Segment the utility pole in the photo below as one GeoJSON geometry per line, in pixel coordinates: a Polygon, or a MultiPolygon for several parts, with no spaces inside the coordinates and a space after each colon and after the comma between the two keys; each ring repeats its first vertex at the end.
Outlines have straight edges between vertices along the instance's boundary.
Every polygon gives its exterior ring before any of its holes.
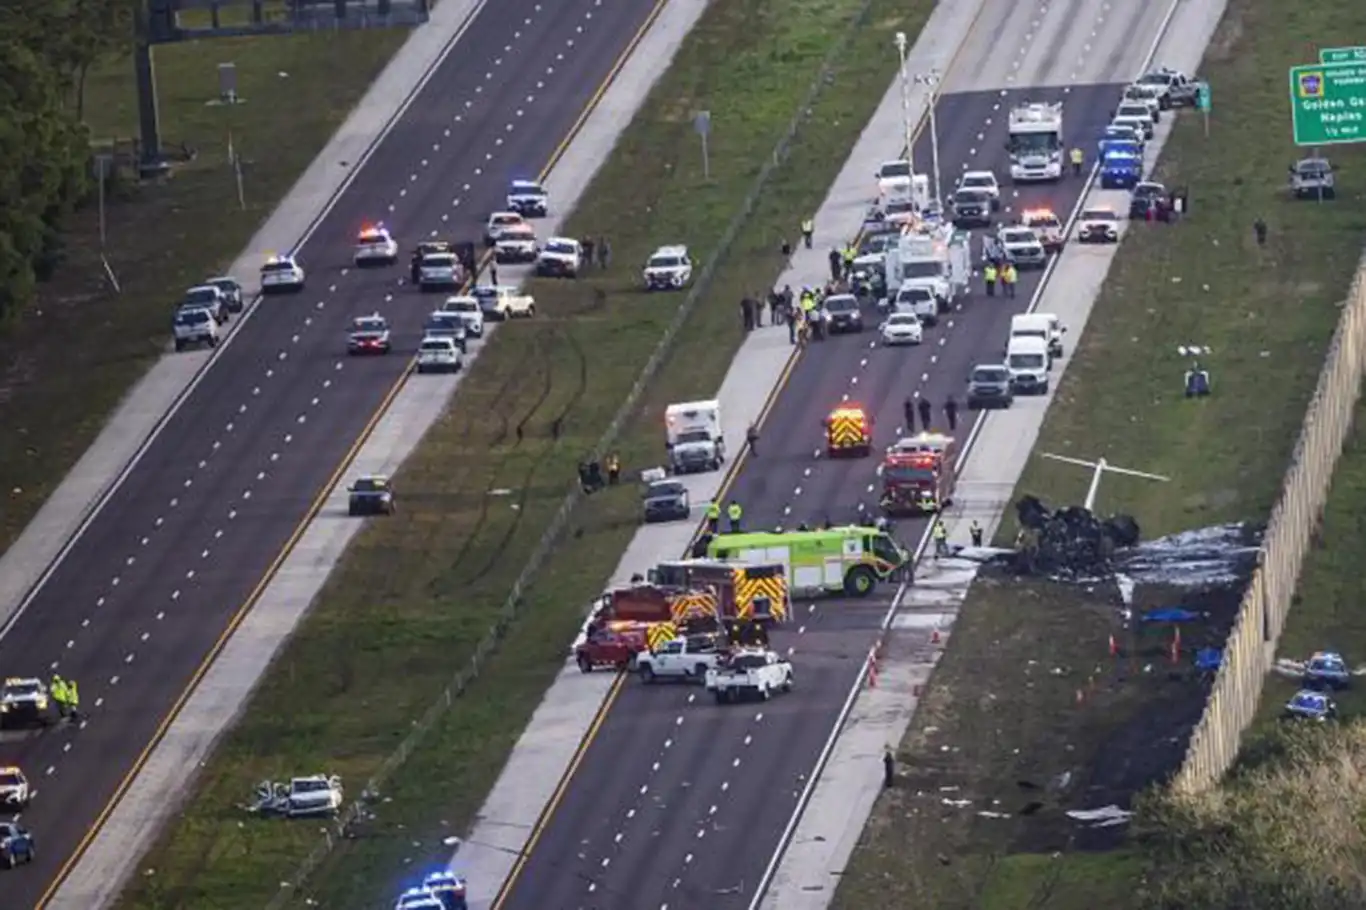
{"type": "Polygon", "coordinates": [[[1162,482],[1170,481],[1169,477],[1111,465],[1106,459],[1102,458],[1092,461],[1044,452],[1040,454],[1045,458],[1092,469],[1093,473],[1083,506],[1089,511],[1094,511],[1102,476],[1106,472],[1127,475],[1162,482]]]}
{"type": "Polygon", "coordinates": [[[942,210],[942,189],[939,158],[939,147],[937,129],[937,116],[936,111],[939,94],[940,76],[936,70],[932,70],[928,73],[916,76],[914,81],[928,87],[929,91],[928,108],[931,139],[932,166],[934,190],[934,200],[936,207],[942,210]]]}
{"type": "Polygon", "coordinates": [[[905,32],[897,31],[894,37],[894,43],[898,53],[901,94],[900,92],[906,159],[912,163],[911,171],[914,175],[914,164],[912,127],[909,110],[909,79],[906,67],[906,58],[908,47],[908,39],[905,32]]]}

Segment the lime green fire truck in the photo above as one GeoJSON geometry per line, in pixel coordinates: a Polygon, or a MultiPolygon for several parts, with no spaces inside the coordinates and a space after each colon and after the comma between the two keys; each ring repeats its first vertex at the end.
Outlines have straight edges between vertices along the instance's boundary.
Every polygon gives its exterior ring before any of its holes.
{"type": "Polygon", "coordinates": [[[826,529],[716,535],[708,544],[707,553],[709,558],[736,563],[782,564],[792,591],[805,593],[822,592],[862,597],[871,594],[881,582],[893,580],[911,560],[911,555],[885,531],[868,526],[848,526],[826,529]]]}

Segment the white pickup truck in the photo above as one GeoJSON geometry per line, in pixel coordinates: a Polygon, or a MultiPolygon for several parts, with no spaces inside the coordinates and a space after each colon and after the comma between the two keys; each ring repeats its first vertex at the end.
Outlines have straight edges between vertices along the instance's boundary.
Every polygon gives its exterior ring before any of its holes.
{"type": "Polygon", "coordinates": [[[722,656],[712,638],[705,636],[692,636],[669,640],[656,649],[639,654],[636,659],[636,667],[643,681],[648,684],[660,679],[682,680],[686,682],[703,680],[711,669],[717,666],[722,656]]]}
{"type": "Polygon", "coordinates": [[[706,690],[712,692],[718,704],[754,697],[766,701],[776,692],[789,692],[794,684],[792,663],[770,650],[747,650],[734,653],[728,662],[708,670],[705,677],[706,690]]]}

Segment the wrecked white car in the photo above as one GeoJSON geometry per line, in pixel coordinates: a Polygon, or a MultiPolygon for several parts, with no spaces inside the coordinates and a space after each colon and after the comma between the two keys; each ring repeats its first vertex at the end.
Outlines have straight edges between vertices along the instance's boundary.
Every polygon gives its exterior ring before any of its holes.
{"type": "Polygon", "coordinates": [[[264,781],[257,786],[254,803],[248,810],[261,815],[292,818],[334,816],[339,812],[344,801],[344,794],[341,778],[335,775],[316,775],[293,778],[288,783],[264,781]]]}

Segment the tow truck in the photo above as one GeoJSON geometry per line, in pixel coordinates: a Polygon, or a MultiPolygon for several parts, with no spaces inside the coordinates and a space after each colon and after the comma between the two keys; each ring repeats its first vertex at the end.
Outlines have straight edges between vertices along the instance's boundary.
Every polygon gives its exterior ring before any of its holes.
{"type": "Polygon", "coordinates": [[[888,450],[880,472],[882,487],[879,505],[887,515],[921,515],[940,510],[951,503],[956,479],[953,469],[956,440],[943,434],[922,433],[899,441],[888,450]]]}
{"type": "Polygon", "coordinates": [[[1026,210],[1021,217],[1021,224],[1034,230],[1046,252],[1055,253],[1062,251],[1065,241],[1062,222],[1051,209],[1043,208],[1026,210]]]}
{"type": "Polygon", "coordinates": [[[701,682],[705,677],[706,672],[717,665],[724,653],[721,646],[725,640],[714,634],[705,635],[690,635],[664,642],[660,647],[639,654],[636,659],[636,668],[643,682],[649,684],[662,679],[668,679],[686,682],[701,682]]]}
{"type": "Polygon", "coordinates": [[[827,453],[832,456],[850,455],[857,457],[871,455],[872,445],[872,430],[873,418],[859,405],[845,405],[832,410],[824,422],[827,453]]]}
{"type": "Polygon", "coordinates": [[[728,660],[708,670],[705,675],[705,686],[719,704],[752,698],[767,701],[777,692],[790,692],[795,684],[791,662],[771,650],[743,649],[732,654],[728,660]]]}

